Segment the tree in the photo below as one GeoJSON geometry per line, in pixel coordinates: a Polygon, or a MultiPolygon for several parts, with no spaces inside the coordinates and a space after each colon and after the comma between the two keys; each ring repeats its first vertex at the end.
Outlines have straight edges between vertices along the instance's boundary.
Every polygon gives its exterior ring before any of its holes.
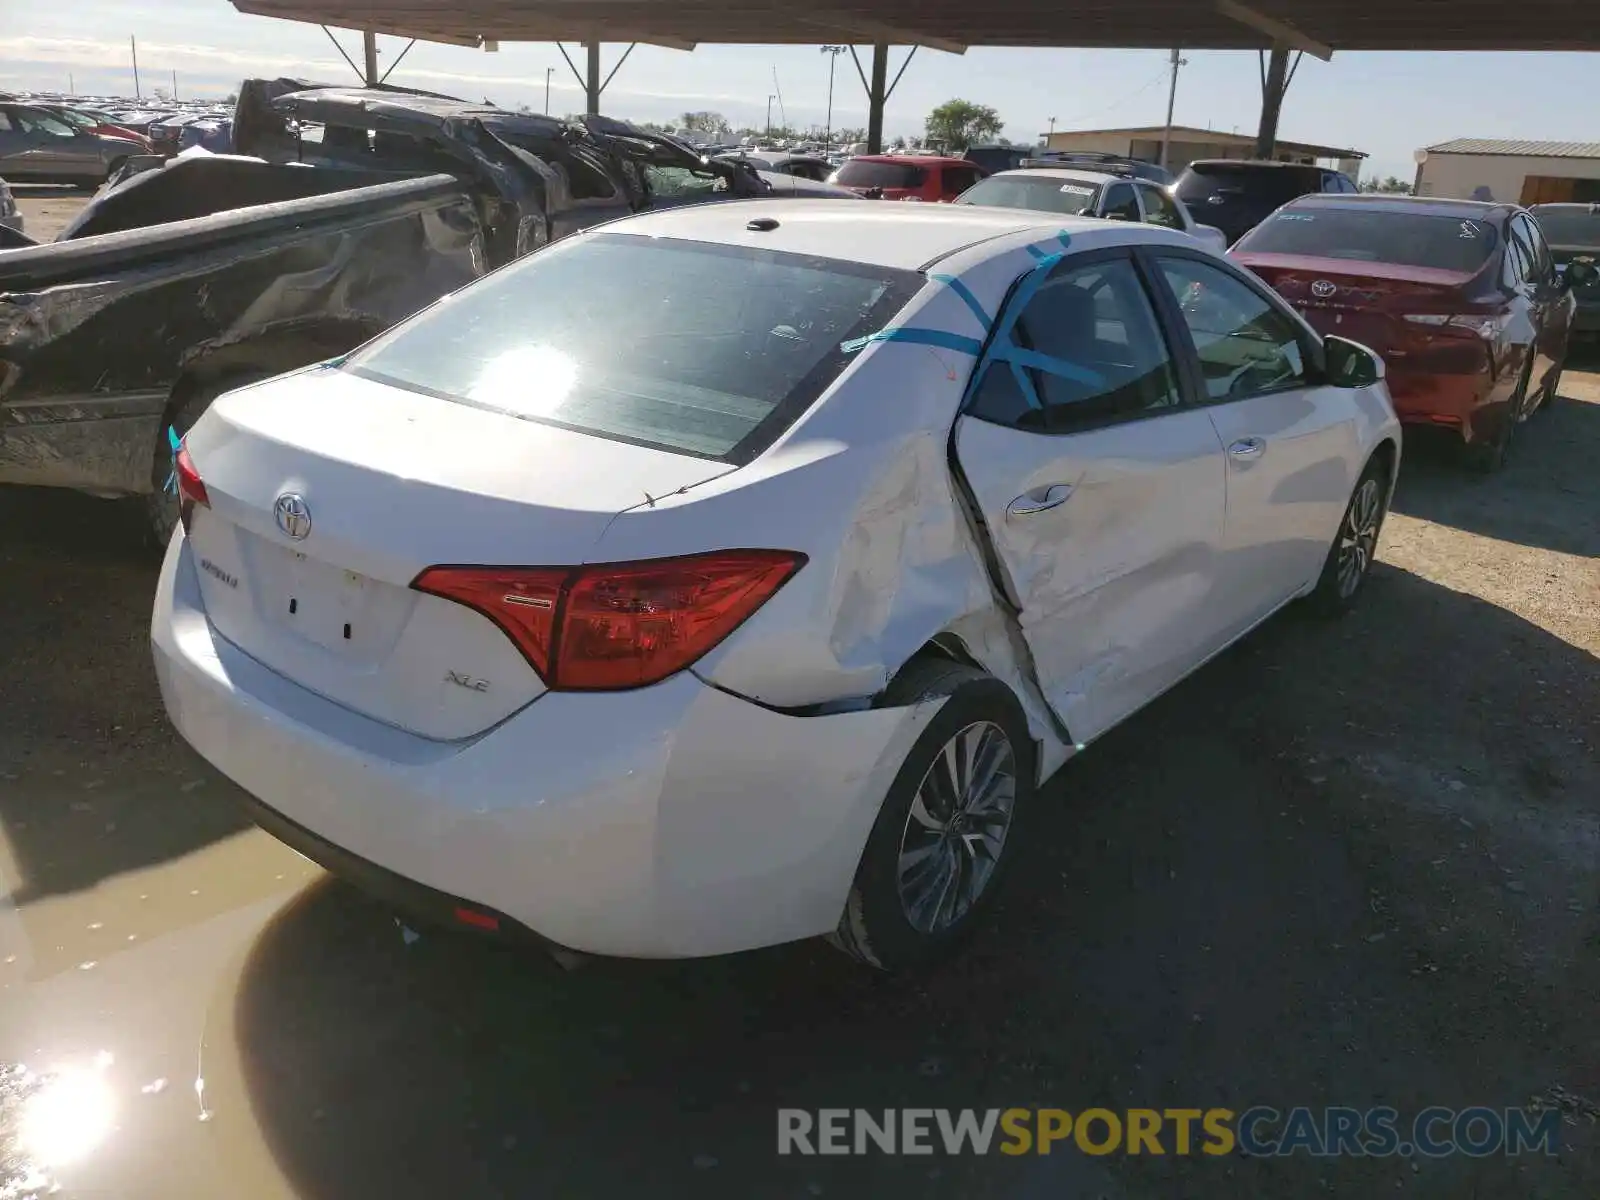
{"type": "Polygon", "coordinates": [[[998,137],[1003,128],[1003,122],[995,109],[960,99],[952,99],[935,108],[925,120],[925,130],[928,141],[943,143],[953,149],[960,149],[998,137]]]}
{"type": "Polygon", "coordinates": [[[730,129],[729,122],[722,114],[710,111],[697,111],[683,113],[678,119],[678,126],[687,134],[702,134],[718,136],[728,133],[730,129]]]}
{"type": "Polygon", "coordinates": [[[1396,194],[1410,194],[1412,190],[1411,184],[1395,176],[1391,175],[1381,180],[1375,178],[1364,181],[1359,185],[1361,191],[1371,193],[1396,194]]]}

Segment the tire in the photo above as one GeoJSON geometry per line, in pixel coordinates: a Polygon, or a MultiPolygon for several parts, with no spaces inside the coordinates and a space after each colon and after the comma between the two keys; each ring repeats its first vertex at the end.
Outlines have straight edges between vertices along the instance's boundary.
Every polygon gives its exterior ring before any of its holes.
{"type": "Polygon", "coordinates": [[[179,521],[179,508],[175,491],[168,486],[174,471],[173,455],[168,436],[169,427],[182,439],[217,397],[225,392],[266,377],[265,373],[240,373],[212,381],[192,391],[168,411],[158,432],[152,455],[151,480],[153,489],[144,497],[146,533],[153,549],[163,554],[179,521]]]}
{"type": "Polygon", "coordinates": [[[912,664],[891,686],[887,701],[895,706],[927,697],[949,697],[915,742],[890,787],[867,841],[839,925],[828,941],[858,960],[881,971],[902,971],[926,965],[952,952],[984,921],[1019,850],[1017,840],[1036,791],[1035,750],[1022,709],[1008,687],[977,669],[936,658],[912,664]],[[975,787],[956,804],[950,804],[946,750],[963,747],[970,756],[962,773],[972,784],[990,768],[998,787],[975,787]],[[916,863],[908,868],[901,860],[909,854],[916,863]]]}
{"type": "Polygon", "coordinates": [[[1375,456],[1368,463],[1356,483],[1316,585],[1307,600],[1312,611],[1327,617],[1341,616],[1351,609],[1366,586],[1386,513],[1390,480],[1388,468],[1375,456]]]}

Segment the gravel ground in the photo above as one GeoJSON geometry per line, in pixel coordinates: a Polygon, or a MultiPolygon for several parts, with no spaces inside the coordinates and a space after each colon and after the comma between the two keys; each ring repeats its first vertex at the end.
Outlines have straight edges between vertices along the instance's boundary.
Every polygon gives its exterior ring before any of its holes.
{"type": "MultiPolygon", "coordinates": [[[[1600,1194],[1600,1033],[1600,754],[1600,375],[1570,370],[1561,402],[1521,430],[1508,469],[1487,481],[1463,475],[1439,449],[1409,442],[1397,500],[1362,607],[1333,625],[1287,613],[1126,724],[1059,775],[996,927],[953,964],[914,981],[868,977],[825,948],[807,944],[695,964],[599,963],[568,975],[539,960],[432,934],[407,945],[382,909],[327,881],[289,887],[241,938],[230,1029],[249,1113],[276,1167],[301,1196],[613,1195],[647,1177],[660,1195],[1210,1198],[1407,1195],[1586,1200],[1600,1194]],[[776,1107],[1174,1107],[1519,1105],[1542,1099],[1570,1109],[1559,1157],[1352,1160],[1138,1157],[776,1159],[776,1107]]],[[[70,936],[44,937],[129,876],[195,895],[206,854],[229,848],[228,875],[282,879],[291,856],[241,821],[223,782],[174,740],[158,707],[145,640],[154,565],[134,547],[134,516],[86,497],[0,492],[0,558],[10,614],[1,626],[0,861],[22,918],[35,920],[33,984],[78,973],[70,936]]],[[[107,1012],[114,999],[91,974],[74,980],[107,1012]]],[[[151,1176],[110,1195],[167,1195],[151,1176]]]]}

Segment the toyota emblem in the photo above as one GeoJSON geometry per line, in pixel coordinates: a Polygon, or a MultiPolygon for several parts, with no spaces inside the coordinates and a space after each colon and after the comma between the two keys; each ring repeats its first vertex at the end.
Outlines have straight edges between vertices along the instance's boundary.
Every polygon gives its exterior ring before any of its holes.
{"type": "Polygon", "coordinates": [[[308,536],[312,526],[312,520],[309,508],[303,497],[295,493],[284,493],[277,498],[274,508],[276,522],[281,531],[291,539],[301,540],[308,536]]]}
{"type": "Polygon", "coordinates": [[[1324,279],[1313,282],[1310,286],[1310,294],[1316,299],[1328,299],[1335,295],[1339,289],[1334,282],[1324,279]]]}

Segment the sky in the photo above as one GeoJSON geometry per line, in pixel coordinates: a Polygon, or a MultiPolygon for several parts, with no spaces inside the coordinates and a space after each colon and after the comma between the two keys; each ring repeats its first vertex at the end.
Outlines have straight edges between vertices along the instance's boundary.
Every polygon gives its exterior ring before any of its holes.
{"type": "MultiPolygon", "coordinates": [[[[1371,156],[1362,174],[1413,176],[1415,149],[1461,136],[1600,141],[1591,97],[1600,54],[1526,53],[1336,53],[1330,63],[1305,57],[1287,95],[1279,131],[1284,139],[1365,150],[1371,156]]],[[[129,37],[136,37],[144,92],[176,82],[179,95],[222,97],[247,76],[290,75],[341,84],[356,77],[318,26],[238,14],[226,0],[79,0],[51,5],[30,0],[0,0],[0,88],[47,88],[132,96],[129,37]]],[[[922,49],[887,105],[886,135],[917,135],[929,109],[955,96],[997,109],[1009,138],[1030,142],[1054,122],[1056,130],[1158,125],[1166,118],[1167,50],[971,50],[960,56],[922,49]]],[[[738,125],[762,126],[771,94],[773,119],[801,127],[825,122],[830,66],[820,47],[704,46],[690,53],[640,45],[620,68],[602,102],[602,112],[627,119],[670,121],[687,110],[711,109],[738,125]]],[[[389,79],[394,83],[507,105],[544,106],[546,67],[552,67],[550,109],[558,114],[583,110],[582,90],[554,44],[504,44],[498,53],[432,44],[417,44],[389,79]]],[[[1190,51],[1179,77],[1174,123],[1253,134],[1261,104],[1254,52],[1190,51]]],[[[865,125],[864,91],[848,54],[837,60],[832,102],[834,128],[865,125]]],[[[334,31],[352,58],[360,62],[360,34],[334,31]]],[[[401,39],[381,38],[380,66],[404,49],[401,39]]],[[[609,71],[626,46],[603,47],[603,70],[609,71]]],[[[891,78],[906,50],[892,50],[891,78]]],[[[581,47],[567,47],[581,67],[581,47]]],[[[858,48],[869,67],[870,47],[858,48]]]]}

